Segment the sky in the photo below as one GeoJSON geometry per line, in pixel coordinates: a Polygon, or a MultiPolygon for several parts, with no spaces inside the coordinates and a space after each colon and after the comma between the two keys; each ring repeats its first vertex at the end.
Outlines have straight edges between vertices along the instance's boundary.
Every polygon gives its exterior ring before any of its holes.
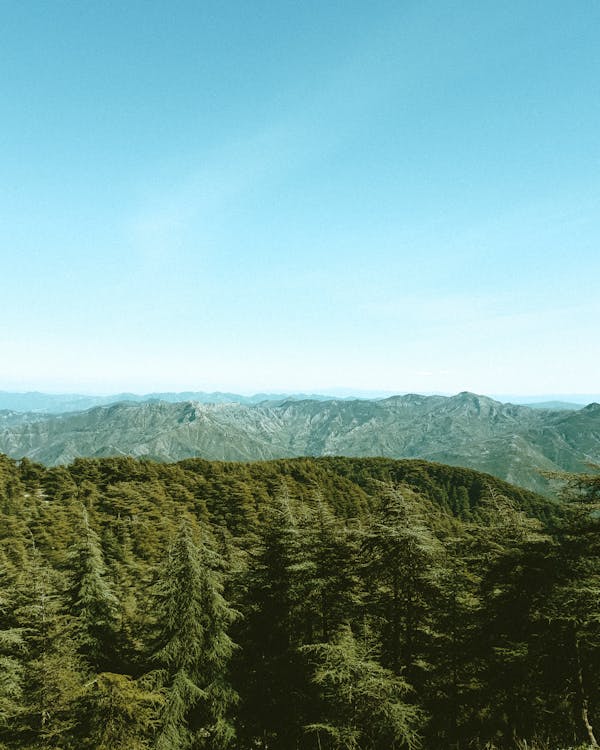
{"type": "Polygon", "coordinates": [[[598,392],[600,370],[600,4],[597,0],[415,1],[257,0],[129,1],[1,0],[0,13],[0,389],[93,392],[173,390],[445,392],[556,394],[598,392]]]}

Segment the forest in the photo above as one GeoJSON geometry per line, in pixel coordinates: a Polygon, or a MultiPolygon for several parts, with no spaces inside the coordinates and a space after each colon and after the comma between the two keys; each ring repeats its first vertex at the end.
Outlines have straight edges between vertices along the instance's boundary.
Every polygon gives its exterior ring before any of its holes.
{"type": "Polygon", "coordinates": [[[556,477],[554,498],[543,497],[475,471],[414,460],[323,458],[234,463],[190,459],[172,464],[122,457],[80,460],[53,468],[0,455],[0,749],[5,750],[440,750],[550,750],[597,747],[600,726],[600,472],[556,477]]]}

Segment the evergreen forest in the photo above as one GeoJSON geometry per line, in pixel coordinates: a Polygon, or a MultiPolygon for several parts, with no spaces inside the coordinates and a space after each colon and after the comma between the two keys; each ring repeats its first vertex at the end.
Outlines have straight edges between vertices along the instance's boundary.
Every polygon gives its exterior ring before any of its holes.
{"type": "Polygon", "coordinates": [[[549,750],[596,747],[600,734],[600,473],[594,472],[556,478],[554,497],[543,497],[475,471],[415,460],[323,457],[235,463],[190,459],[170,464],[124,457],[78,459],[67,466],[51,467],[0,455],[0,749],[5,750],[549,750]]]}

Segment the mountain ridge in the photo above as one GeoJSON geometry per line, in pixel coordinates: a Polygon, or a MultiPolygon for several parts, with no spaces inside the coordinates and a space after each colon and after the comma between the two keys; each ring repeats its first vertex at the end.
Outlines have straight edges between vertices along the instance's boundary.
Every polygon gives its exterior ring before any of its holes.
{"type": "MultiPolygon", "coordinates": [[[[303,399],[328,400],[335,397],[322,394],[313,394],[257,393],[247,396],[235,393],[218,391],[208,392],[203,391],[157,392],[142,394],[127,392],[106,395],[67,393],[46,393],[38,391],[14,392],[0,390],[0,412],[6,410],[24,413],[56,414],[88,410],[93,407],[125,402],[140,403],[163,401],[171,403],[193,400],[202,403],[233,403],[256,404],[265,401],[277,401],[287,399],[303,399]]],[[[342,397],[352,399],[352,396],[342,397]]]]}
{"type": "Polygon", "coordinates": [[[536,491],[545,491],[548,482],[538,472],[584,471],[588,462],[600,462],[600,405],[593,403],[578,411],[548,410],[498,402],[493,399],[464,391],[452,397],[410,394],[373,400],[364,399],[298,400],[266,401],[256,404],[149,401],[144,403],[124,402],[93,407],[88,410],[57,415],[25,414],[3,410],[0,414],[0,451],[14,458],[26,457],[47,465],[68,464],[77,457],[123,455],[169,461],[198,457],[214,460],[252,461],[303,456],[328,456],[416,458],[480,470],[536,491]]]}
{"type": "MultiPolygon", "coordinates": [[[[86,410],[98,406],[123,402],[142,403],[160,401],[175,403],[186,401],[197,401],[201,403],[239,403],[251,405],[267,401],[272,402],[291,400],[381,400],[398,397],[429,398],[436,394],[427,393],[423,394],[411,393],[397,394],[390,392],[338,390],[334,389],[335,393],[310,393],[262,392],[246,395],[223,391],[179,391],[153,392],[142,394],[123,392],[108,395],[67,393],[47,393],[39,391],[15,392],[0,390],[0,412],[6,410],[24,413],[56,414],[86,410]]],[[[510,397],[490,396],[493,400],[538,408],[576,410],[581,408],[587,403],[600,399],[600,394],[584,396],[573,394],[568,401],[569,396],[525,397],[514,396],[510,397]]]]}

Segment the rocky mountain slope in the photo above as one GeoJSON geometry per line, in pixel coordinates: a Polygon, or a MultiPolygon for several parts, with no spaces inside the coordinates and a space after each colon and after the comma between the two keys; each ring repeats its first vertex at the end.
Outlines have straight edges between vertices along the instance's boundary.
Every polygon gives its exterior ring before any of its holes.
{"type": "Polygon", "coordinates": [[[256,460],[307,455],[385,456],[393,458],[419,458],[481,470],[534,490],[544,490],[547,482],[538,472],[556,470],[583,471],[588,462],[600,462],[600,405],[595,403],[577,411],[547,410],[501,403],[482,396],[464,392],[453,397],[408,395],[379,400],[301,400],[267,401],[254,405],[234,403],[206,404],[191,401],[179,402],[122,403],[54,416],[0,411],[0,451],[14,458],[26,457],[48,465],[67,463],[80,456],[130,455],[168,461],[196,456],[227,460],[256,460]]]}
{"type": "Polygon", "coordinates": [[[240,403],[250,405],[267,401],[280,401],[284,398],[296,400],[310,399],[317,400],[327,400],[333,397],[317,394],[293,394],[289,395],[265,393],[260,393],[248,396],[227,392],[188,391],[184,392],[157,392],[145,394],[121,393],[107,395],[57,394],[37,392],[14,392],[0,391],[0,410],[46,414],[57,414],[87,410],[97,406],[105,406],[126,401],[140,403],[162,401],[173,403],[188,401],[196,401],[202,403],[240,403]]]}

